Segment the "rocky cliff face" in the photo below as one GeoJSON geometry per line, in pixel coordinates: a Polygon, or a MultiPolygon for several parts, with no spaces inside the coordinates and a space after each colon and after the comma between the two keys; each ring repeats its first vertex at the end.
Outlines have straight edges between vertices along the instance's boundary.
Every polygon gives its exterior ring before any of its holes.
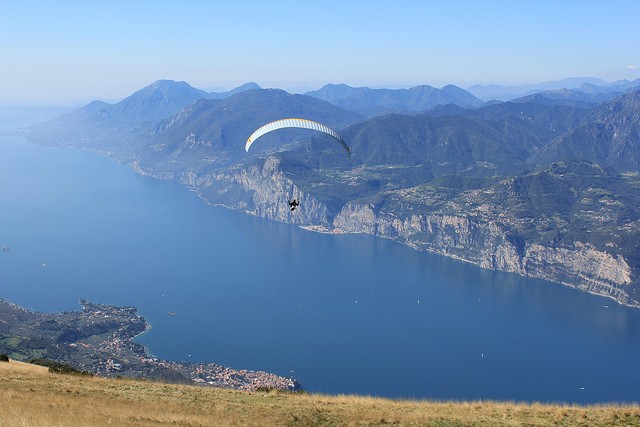
{"type": "Polygon", "coordinates": [[[304,226],[318,226],[327,227],[331,226],[326,206],[311,194],[305,192],[280,169],[280,159],[273,156],[267,156],[248,166],[201,174],[191,169],[175,173],[156,170],[143,165],[138,161],[132,162],[131,167],[139,174],[165,180],[173,180],[195,189],[207,203],[232,209],[276,221],[304,226]],[[304,209],[299,209],[294,212],[290,210],[288,203],[289,199],[299,199],[304,205],[304,209]]]}
{"type": "Polygon", "coordinates": [[[329,221],[326,207],[314,197],[308,193],[304,193],[279,167],[279,160],[270,156],[244,169],[238,169],[212,175],[199,186],[207,200],[215,204],[220,204],[258,216],[286,223],[301,225],[318,225],[325,226],[329,225],[329,221]],[[289,199],[299,199],[305,208],[291,211],[288,204],[289,199]]]}
{"type": "Polygon", "coordinates": [[[598,249],[590,243],[575,242],[572,246],[560,247],[547,246],[536,243],[529,243],[510,238],[507,228],[500,223],[473,219],[463,216],[435,214],[413,214],[404,218],[382,212],[376,212],[371,205],[348,204],[333,221],[334,226],[346,232],[365,233],[398,240],[414,248],[428,251],[475,264],[483,268],[510,272],[529,277],[539,278],[562,283],[584,291],[612,298],[625,305],[640,306],[633,293],[634,276],[631,268],[622,256],[614,256],[598,249]]]}

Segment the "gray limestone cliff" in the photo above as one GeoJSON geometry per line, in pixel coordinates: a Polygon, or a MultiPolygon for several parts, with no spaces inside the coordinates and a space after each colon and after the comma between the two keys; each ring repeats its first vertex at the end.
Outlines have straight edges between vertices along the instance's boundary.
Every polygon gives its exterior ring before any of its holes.
{"type": "Polygon", "coordinates": [[[428,251],[475,264],[483,268],[510,272],[529,277],[544,279],[568,285],[587,292],[612,298],[620,303],[633,306],[640,306],[639,302],[630,293],[635,275],[623,256],[615,256],[596,248],[593,244],[578,242],[566,247],[556,247],[510,239],[508,229],[503,225],[496,222],[472,219],[466,216],[434,214],[415,214],[405,217],[399,217],[390,213],[376,212],[371,205],[347,204],[334,220],[333,225],[344,232],[364,233],[397,240],[417,249],[428,251]]]}
{"type": "Polygon", "coordinates": [[[268,156],[245,167],[240,167],[200,174],[194,171],[168,172],[145,167],[138,160],[132,163],[133,169],[139,174],[165,180],[174,180],[196,190],[200,197],[210,204],[220,206],[276,221],[304,226],[318,225],[325,227],[332,226],[326,206],[311,194],[304,192],[302,188],[285,174],[280,167],[280,162],[276,157],[268,156]],[[287,202],[293,198],[304,199],[305,208],[292,213],[287,202]]]}

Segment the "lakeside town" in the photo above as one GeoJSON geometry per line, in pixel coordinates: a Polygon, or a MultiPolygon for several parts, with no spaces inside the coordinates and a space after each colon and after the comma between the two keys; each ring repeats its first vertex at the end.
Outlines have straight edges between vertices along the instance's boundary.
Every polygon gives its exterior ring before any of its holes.
{"type": "Polygon", "coordinates": [[[0,298],[0,353],[8,354],[12,359],[26,361],[36,358],[46,358],[101,377],[126,377],[252,391],[260,389],[274,389],[290,391],[297,391],[301,389],[300,383],[294,379],[261,371],[239,370],[212,363],[191,363],[162,360],[148,354],[144,346],[134,341],[135,337],[149,329],[149,323],[132,307],[122,307],[91,303],[80,299],[81,311],[54,313],[35,313],[0,298]]]}

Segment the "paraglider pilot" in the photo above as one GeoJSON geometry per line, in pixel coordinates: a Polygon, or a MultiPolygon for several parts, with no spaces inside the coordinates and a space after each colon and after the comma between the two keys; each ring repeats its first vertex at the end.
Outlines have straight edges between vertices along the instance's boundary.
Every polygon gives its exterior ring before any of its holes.
{"type": "Polygon", "coordinates": [[[292,212],[295,211],[298,206],[300,206],[300,203],[298,199],[291,199],[293,200],[289,200],[288,205],[289,203],[290,209],[292,212]]]}

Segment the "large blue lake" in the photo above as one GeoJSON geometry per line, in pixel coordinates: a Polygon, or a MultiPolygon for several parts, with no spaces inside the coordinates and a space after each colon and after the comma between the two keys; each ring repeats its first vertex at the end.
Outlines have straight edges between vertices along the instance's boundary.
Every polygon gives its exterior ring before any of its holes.
{"type": "Polygon", "coordinates": [[[430,254],[418,252],[393,242],[360,235],[323,235],[206,205],[196,194],[176,184],[138,176],[128,167],[85,152],[34,145],[20,137],[0,136],[0,244],[12,250],[0,252],[0,297],[37,311],[79,310],[79,297],[99,303],[136,306],[154,327],[139,339],[154,355],[166,359],[218,363],[240,369],[265,370],[287,376],[293,374],[308,391],[435,399],[484,399],[579,402],[640,401],[640,311],[619,306],[615,302],[551,283],[492,272],[430,254]]]}

